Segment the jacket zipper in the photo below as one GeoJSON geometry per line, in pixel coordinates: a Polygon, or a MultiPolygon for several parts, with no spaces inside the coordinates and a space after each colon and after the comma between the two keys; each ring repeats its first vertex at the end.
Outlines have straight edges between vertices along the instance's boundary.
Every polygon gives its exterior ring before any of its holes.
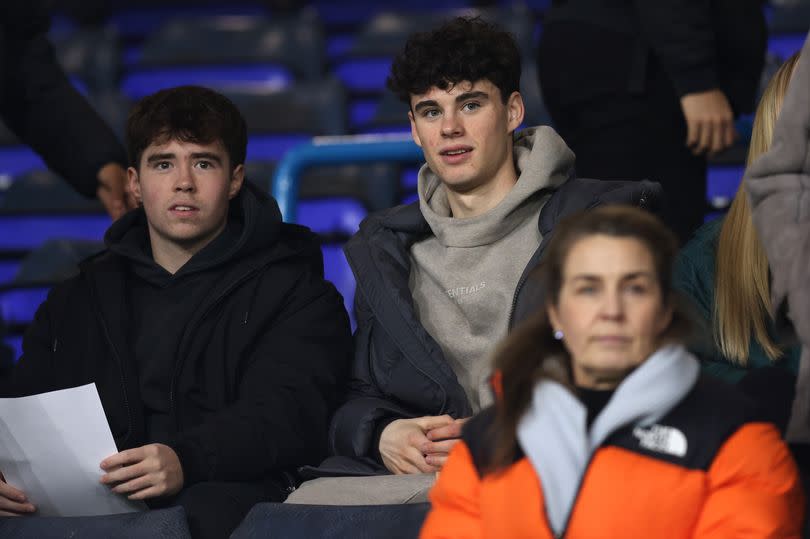
{"type": "MultiPolygon", "coordinates": [[[[119,375],[121,380],[123,398],[127,416],[127,433],[124,439],[128,439],[132,434],[132,416],[128,397],[126,376],[124,372],[123,363],[120,355],[110,335],[108,327],[104,318],[98,308],[94,308],[105,338],[112,352],[114,359],[118,366],[119,375]]],[[[93,282],[88,282],[89,288],[93,299],[92,304],[96,305],[96,295],[93,282]]],[[[57,348],[55,343],[54,348],[57,348]]]]}
{"type": "MultiPolygon", "coordinates": [[[[266,264],[251,270],[240,278],[235,281],[227,288],[212,302],[206,307],[204,312],[198,319],[193,327],[187,328],[180,342],[182,345],[186,345],[190,337],[205,320],[212,310],[232,291],[247,281],[257,273],[266,267],[266,264]]],[[[175,408],[175,398],[176,382],[183,365],[186,354],[185,350],[187,346],[181,346],[177,349],[183,351],[178,356],[170,383],[169,399],[170,401],[170,413],[174,418],[175,427],[179,432],[181,429],[180,421],[175,408]]]]}
{"type": "Polygon", "coordinates": [[[514,314],[516,307],[520,290],[521,290],[531,271],[527,272],[524,269],[524,273],[521,277],[514,292],[511,306],[509,316],[508,322],[507,331],[511,331],[513,327],[514,319],[514,314]]]}

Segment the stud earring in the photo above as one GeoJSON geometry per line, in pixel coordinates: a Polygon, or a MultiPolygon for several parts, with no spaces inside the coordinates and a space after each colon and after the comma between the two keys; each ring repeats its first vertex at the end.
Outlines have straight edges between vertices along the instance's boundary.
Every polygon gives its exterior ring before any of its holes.
{"type": "Polygon", "coordinates": [[[554,338],[559,341],[563,339],[564,335],[563,331],[559,330],[555,330],[554,333],[554,338]]]}

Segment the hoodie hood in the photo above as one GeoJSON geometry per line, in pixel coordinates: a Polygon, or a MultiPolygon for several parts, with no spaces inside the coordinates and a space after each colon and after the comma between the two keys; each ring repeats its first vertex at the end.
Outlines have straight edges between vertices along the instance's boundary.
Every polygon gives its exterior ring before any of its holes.
{"type": "Polygon", "coordinates": [[[173,275],[157,264],[152,256],[147,220],[142,207],[128,213],[114,223],[106,232],[104,241],[110,251],[132,262],[135,273],[153,284],[164,286],[181,277],[220,266],[225,263],[240,259],[271,246],[277,241],[282,221],[280,211],[275,201],[247,181],[238,195],[230,202],[227,225],[217,237],[197,253],[173,275]]]}
{"type": "Polygon", "coordinates": [[[420,170],[418,180],[419,208],[434,234],[443,245],[450,247],[470,247],[492,243],[509,233],[532,213],[536,213],[536,200],[562,184],[572,175],[575,159],[574,154],[552,128],[545,125],[522,130],[514,134],[513,155],[518,176],[516,184],[498,205],[483,214],[468,218],[456,218],[452,217],[445,186],[436,174],[425,164],[420,170]]]}

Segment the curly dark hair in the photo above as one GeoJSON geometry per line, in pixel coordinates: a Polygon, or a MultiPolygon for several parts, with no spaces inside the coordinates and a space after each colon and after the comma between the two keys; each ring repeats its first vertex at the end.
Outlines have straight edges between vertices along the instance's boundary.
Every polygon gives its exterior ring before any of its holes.
{"type": "Polygon", "coordinates": [[[459,17],[446,22],[434,30],[412,34],[408,40],[402,52],[394,59],[387,85],[404,103],[410,103],[410,96],[426,93],[432,86],[445,90],[462,81],[476,82],[486,79],[499,88],[504,104],[514,91],[519,91],[521,68],[520,54],[513,36],[496,25],[485,21],[478,17],[459,17]]]}
{"type": "Polygon", "coordinates": [[[131,165],[138,170],[142,154],[150,144],[161,144],[170,140],[206,144],[221,141],[227,152],[231,169],[244,163],[246,157],[247,131],[245,119],[235,105],[226,97],[208,88],[196,86],[183,86],[161,90],[144,98],[135,105],[128,118],[126,133],[128,155],[131,165]]]}

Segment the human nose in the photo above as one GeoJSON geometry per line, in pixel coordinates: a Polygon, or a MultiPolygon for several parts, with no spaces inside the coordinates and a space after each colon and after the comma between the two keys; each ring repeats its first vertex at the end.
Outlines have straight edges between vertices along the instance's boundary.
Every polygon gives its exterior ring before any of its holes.
{"type": "Polygon", "coordinates": [[[178,172],[175,184],[175,191],[182,192],[193,192],[195,189],[195,184],[194,177],[191,165],[186,166],[182,166],[178,168],[178,172]]]}
{"type": "Polygon", "coordinates": [[[461,135],[463,132],[463,127],[460,119],[455,112],[450,111],[444,114],[442,117],[441,131],[443,136],[448,137],[453,137],[461,135]]]}
{"type": "Polygon", "coordinates": [[[601,313],[604,318],[612,320],[619,320],[623,318],[624,312],[624,306],[621,294],[617,291],[611,291],[604,294],[601,309],[601,313]]]}

